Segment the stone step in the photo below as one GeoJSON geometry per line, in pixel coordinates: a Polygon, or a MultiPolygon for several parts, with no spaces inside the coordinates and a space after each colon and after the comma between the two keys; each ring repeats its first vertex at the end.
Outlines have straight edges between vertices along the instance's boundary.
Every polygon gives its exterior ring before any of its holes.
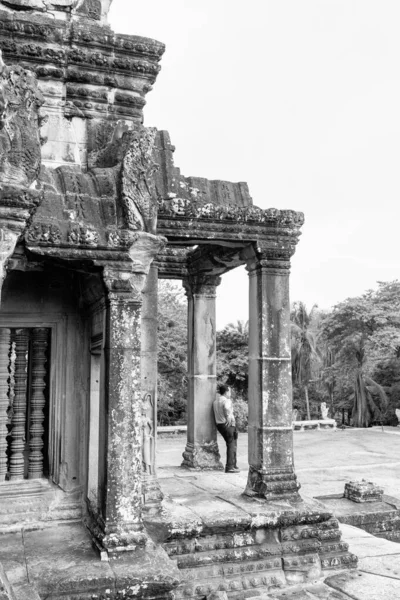
{"type": "MultiPolygon", "coordinates": [[[[235,530],[224,534],[206,535],[199,535],[195,537],[171,541],[163,545],[170,557],[175,557],[204,552],[208,553],[221,550],[233,549],[258,546],[269,542],[275,545],[280,543],[277,537],[277,530],[264,527],[259,527],[252,530],[242,531],[235,530]]],[[[334,518],[328,521],[317,525],[296,527],[288,527],[282,530],[280,534],[283,546],[283,552],[289,543],[300,544],[302,548],[311,541],[318,541],[322,544],[334,542],[340,542],[341,538],[338,521],[334,518]]]]}
{"type": "Polygon", "coordinates": [[[311,582],[320,580],[324,573],[343,568],[347,569],[356,566],[356,559],[348,550],[348,544],[342,541],[338,521],[332,517],[324,521],[311,524],[272,527],[256,526],[253,530],[241,531],[232,526],[230,531],[213,535],[200,533],[165,542],[164,547],[170,557],[177,565],[183,577],[183,582],[176,593],[177,600],[192,598],[200,600],[215,591],[226,592],[230,600],[255,597],[259,594],[265,595],[294,584],[311,582]]]}

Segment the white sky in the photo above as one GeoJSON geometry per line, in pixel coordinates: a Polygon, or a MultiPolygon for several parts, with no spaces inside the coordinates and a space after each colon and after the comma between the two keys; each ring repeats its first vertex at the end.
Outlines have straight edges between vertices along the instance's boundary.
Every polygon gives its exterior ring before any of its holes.
{"type": "MultiPolygon", "coordinates": [[[[116,32],[152,37],[166,43],[167,49],[161,63],[162,69],[145,108],[145,125],[168,130],[176,147],[175,162],[183,174],[234,181],[247,181],[255,206],[299,209],[305,213],[306,221],[296,253],[292,261],[291,298],[326,308],[347,297],[357,295],[383,281],[399,278],[400,184],[399,175],[400,153],[400,0],[183,0],[114,0],[110,14],[110,24],[116,32]]],[[[241,269],[226,275],[218,291],[217,327],[238,319],[247,319],[247,274],[241,269]]]]}

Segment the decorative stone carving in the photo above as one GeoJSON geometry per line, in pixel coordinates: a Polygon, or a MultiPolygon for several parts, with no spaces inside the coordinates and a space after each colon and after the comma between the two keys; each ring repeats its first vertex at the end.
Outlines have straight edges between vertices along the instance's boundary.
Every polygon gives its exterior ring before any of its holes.
{"type": "Polygon", "coordinates": [[[81,15],[91,19],[98,20],[107,16],[112,0],[0,0],[0,5],[2,5],[19,10],[32,11],[50,12],[54,10],[58,10],[71,12],[72,11],[79,15],[81,15]]]}
{"type": "Polygon", "coordinates": [[[153,416],[154,410],[154,403],[151,394],[147,393],[143,400],[141,415],[142,441],[142,473],[149,475],[154,475],[155,455],[155,449],[154,420],[153,416]]]}
{"type": "Polygon", "coordinates": [[[182,198],[172,195],[173,197],[165,199],[159,200],[159,214],[165,216],[177,216],[187,218],[222,220],[231,220],[237,222],[250,222],[269,223],[276,222],[283,226],[296,226],[300,227],[304,222],[304,214],[292,210],[264,209],[254,206],[247,206],[243,207],[232,204],[219,205],[219,204],[208,203],[201,205],[194,200],[182,198]]]}
{"type": "Polygon", "coordinates": [[[121,180],[122,188],[122,200],[124,207],[126,220],[129,228],[144,230],[151,233],[156,233],[157,201],[155,194],[154,174],[158,167],[153,159],[153,149],[157,130],[153,128],[140,127],[125,134],[126,138],[122,142],[126,149],[122,164],[121,180]]]}
{"type": "Polygon", "coordinates": [[[34,75],[20,66],[6,67],[3,62],[0,53],[0,180],[2,185],[9,185],[28,188],[36,181],[39,173],[41,158],[38,111],[43,102],[43,98],[37,87],[34,75]]]}
{"type": "Polygon", "coordinates": [[[396,426],[400,427],[400,409],[396,408],[395,411],[396,416],[398,420],[398,425],[396,426]]]}
{"type": "Polygon", "coordinates": [[[84,227],[72,227],[68,235],[68,242],[75,245],[92,246],[97,246],[99,239],[99,235],[97,231],[88,227],[82,226],[84,227]]]}
{"type": "Polygon", "coordinates": [[[59,244],[61,241],[61,232],[58,226],[46,223],[34,223],[27,233],[26,239],[30,242],[34,242],[55,245],[59,244]]]}

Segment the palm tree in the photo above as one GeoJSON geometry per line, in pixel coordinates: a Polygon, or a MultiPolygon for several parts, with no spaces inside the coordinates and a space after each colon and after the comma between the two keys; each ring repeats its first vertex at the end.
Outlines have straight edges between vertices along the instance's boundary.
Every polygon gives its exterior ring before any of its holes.
{"type": "Polygon", "coordinates": [[[307,419],[311,420],[309,403],[308,388],[312,373],[312,363],[313,359],[318,359],[318,355],[316,345],[316,336],[312,330],[311,325],[318,305],[314,305],[308,313],[306,306],[303,302],[294,302],[291,314],[291,345],[292,367],[292,375],[293,381],[299,385],[304,391],[307,413],[307,419]]]}
{"type": "Polygon", "coordinates": [[[234,323],[230,323],[225,326],[236,331],[241,335],[248,335],[249,329],[249,321],[239,320],[239,319],[234,323]]]}

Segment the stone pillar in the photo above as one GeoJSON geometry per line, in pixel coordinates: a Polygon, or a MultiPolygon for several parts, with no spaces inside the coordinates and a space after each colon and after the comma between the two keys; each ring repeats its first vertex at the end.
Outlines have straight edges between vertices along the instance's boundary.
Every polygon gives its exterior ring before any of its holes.
{"type": "Polygon", "coordinates": [[[127,273],[114,273],[107,268],[104,278],[107,287],[105,325],[105,433],[104,437],[105,451],[100,465],[99,480],[103,482],[100,501],[100,515],[90,515],[97,518],[88,523],[96,538],[100,550],[110,555],[129,550],[133,550],[146,543],[147,537],[143,531],[142,514],[142,465],[141,390],[141,291],[146,276],[127,273]]]}
{"type": "Polygon", "coordinates": [[[249,443],[248,451],[249,461],[249,472],[245,494],[260,496],[269,500],[285,498],[299,500],[298,485],[294,471],[293,454],[292,401],[290,330],[289,277],[290,262],[289,256],[270,256],[266,254],[249,261],[247,267],[250,282],[249,293],[249,425],[248,431],[249,443]]]}
{"type": "Polygon", "coordinates": [[[187,443],[184,453],[182,466],[202,470],[223,470],[217,442],[217,433],[212,406],[216,393],[216,332],[215,313],[216,287],[220,282],[220,277],[199,275],[190,277],[183,282],[188,298],[188,397],[187,414],[188,418],[187,443]]]}
{"type": "Polygon", "coordinates": [[[152,264],[150,268],[142,295],[143,300],[142,311],[141,348],[141,378],[142,400],[142,481],[143,507],[146,512],[152,512],[159,509],[163,495],[156,474],[156,462],[157,418],[157,349],[158,305],[158,268],[152,264]]]}

